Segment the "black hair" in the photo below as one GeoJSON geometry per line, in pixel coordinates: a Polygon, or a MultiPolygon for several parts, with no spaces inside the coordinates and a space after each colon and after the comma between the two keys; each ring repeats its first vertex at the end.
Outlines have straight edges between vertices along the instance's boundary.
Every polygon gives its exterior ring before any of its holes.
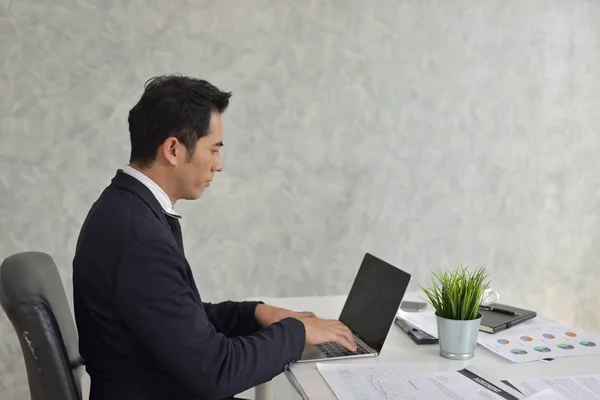
{"type": "Polygon", "coordinates": [[[130,162],[135,163],[143,167],[151,166],[156,156],[157,150],[168,137],[175,136],[188,150],[189,159],[193,155],[197,141],[208,134],[212,112],[222,113],[228,108],[231,92],[223,92],[208,82],[204,80],[178,75],[155,76],[146,82],[142,96],[136,105],[130,110],[128,118],[131,146],[130,162]]]}

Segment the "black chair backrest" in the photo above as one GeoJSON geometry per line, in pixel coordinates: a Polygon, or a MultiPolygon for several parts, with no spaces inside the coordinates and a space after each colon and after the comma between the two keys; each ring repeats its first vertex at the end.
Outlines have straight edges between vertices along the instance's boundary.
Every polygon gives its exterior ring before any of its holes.
{"type": "Polygon", "coordinates": [[[76,329],[63,286],[55,263],[49,255],[41,252],[22,252],[6,258],[0,266],[0,303],[18,335],[25,362],[31,400],[82,400],[81,377],[83,370],[83,361],[78,351],[78,341],[76,329]]]}

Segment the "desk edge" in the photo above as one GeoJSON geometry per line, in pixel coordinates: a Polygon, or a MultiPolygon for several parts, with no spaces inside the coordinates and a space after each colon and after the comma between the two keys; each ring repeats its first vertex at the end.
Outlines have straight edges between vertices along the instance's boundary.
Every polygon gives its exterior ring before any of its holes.
{"type": "Polygon", "coordinates": [[[309,400],[309,398],[299,383],[294,374],[289,367],[285,367],[284,374],[293,387],[303,400],[309,400]]]}

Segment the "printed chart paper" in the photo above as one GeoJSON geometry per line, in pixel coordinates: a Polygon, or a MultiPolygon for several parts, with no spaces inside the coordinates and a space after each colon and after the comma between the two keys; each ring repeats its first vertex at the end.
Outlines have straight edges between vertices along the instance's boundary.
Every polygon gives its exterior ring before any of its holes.
{"type": "Polygon", "coordinates": [[[414,390],[406,378],[414,374],[414,369],[408,364],[401,363],[389,364],[339,364],[317,363],[317,368],[335,394],[338,399],[354,399],[367,400],[390,399],[419,399],[419,397],[410,397],[414,390]]]}
{"type": "Polygon", "coordinates": [[[565,328],[560,326],[550,326],[547,328],[506,330],[493,335],[486,336],[480,335],[478,339],[478,343],[497,354],[518,363],[540,360],[548,358],[555,358],[574,356],[580,356],[600,354],[600,335],[583,331],[565,328]]]}
{"type": "Polygon", "coordinates": [[[406,364],[340,364],[318,363],[317,368],[339,400],[441,400],[445,399],[460,400],[518,400],[524,396],[516,396],[472,371],[466,370],[441,372],[422,375],[416,375],[413,368],[406,364]]]}

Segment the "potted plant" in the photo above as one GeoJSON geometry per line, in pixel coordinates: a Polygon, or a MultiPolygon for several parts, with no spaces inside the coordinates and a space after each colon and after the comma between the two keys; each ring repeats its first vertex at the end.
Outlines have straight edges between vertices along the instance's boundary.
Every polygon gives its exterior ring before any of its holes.
{"type": "Polygon", "coordinates": [[[432,273],[433,277],[431,284],[427,287],[421,287],[435,311],[437,322],[440,355],[446,358],[456,360],[467,360],[474,357],[477,340],[481,319],[480,307],[485,291],[490,285],[484,268],[479,268],[470,273],[466,267],[461,265],[456,270],[439,273],[432,273]]]}

